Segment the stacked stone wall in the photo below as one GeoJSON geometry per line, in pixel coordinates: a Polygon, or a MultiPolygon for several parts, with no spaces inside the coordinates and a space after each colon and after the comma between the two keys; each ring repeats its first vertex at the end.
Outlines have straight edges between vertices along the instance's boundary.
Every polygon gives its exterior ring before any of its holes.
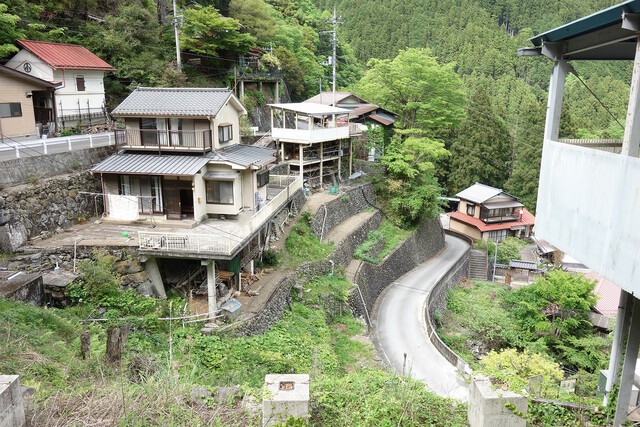
{"type": "Polygon", "coordinates": [[[38,237],[45,238],[68,227],[78,220],[89,218],[102,213],[102,198],[82,193],[101,193],[101,184],[99,178],[87,172],[80,172],[9,189],[0,190],[0,250],[7,252],[13,252],[30,238],[38,237]]]}

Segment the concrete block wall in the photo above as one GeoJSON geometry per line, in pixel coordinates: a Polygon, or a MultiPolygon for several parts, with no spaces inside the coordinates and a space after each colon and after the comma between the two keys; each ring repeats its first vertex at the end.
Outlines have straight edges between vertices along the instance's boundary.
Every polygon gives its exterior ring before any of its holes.
{"type": "Polygon", "coordinates": [[[17,159],[2,161],[2,174],[0,174],[0,187],[5,187],[28,183],[36,179],[41,179],[48,178],[65,174],[82,169],[87,169],[106,158],[115,152],[115,147],[98,147],[68,152],[38,156],[24,157],[17,159]]]}
{"type": "Polygon", "coordinates": [[[494,389],[489,379],[482,376],[478,376],[473,378],[470,390],[468,413],[468,419],[470,427],[526,427],[526,421],[518,414],[526,414],[528,407],[528,398],[507,390],[494,389]],[[515,407],[515,411],[507,407],[507,405],[515,407]]]}
{"type": "Polygon", "coordinates": [[[25,416],[22,389],[18,375],[0,375],[0,427],[21,427],[25,426],[25,416]]]}

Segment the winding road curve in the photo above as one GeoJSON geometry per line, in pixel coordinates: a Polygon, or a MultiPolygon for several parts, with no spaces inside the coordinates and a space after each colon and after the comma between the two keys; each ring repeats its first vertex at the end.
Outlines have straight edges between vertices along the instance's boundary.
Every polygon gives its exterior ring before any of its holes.
{"type": "Polygon", "coordinates": [[[468,385],[458,376],[458,370],[445,359],[431,343],[426,332],[424,312],[428,293],[438,281],[464,253],[470,245],[462,240],[448,235],[445,238],[445,246],[441,252],[394,282],[378,297],[373,312],[373,324],[372,335],[375,345],[385,361],[398,373],[408,375],[425,383],[429,389],[439,395],[464,401],[468,401],[468,385]]]}

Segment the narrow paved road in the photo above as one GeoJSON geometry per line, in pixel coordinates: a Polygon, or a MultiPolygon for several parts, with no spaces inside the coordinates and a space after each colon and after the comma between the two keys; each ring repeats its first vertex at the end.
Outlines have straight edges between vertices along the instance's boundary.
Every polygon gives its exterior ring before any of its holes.
{"type": "Polygon", "coordinates": [[[389,365],[399,374],[403,373],[424,382],[430,390],[439,395],[466,401],[468,400],[468,386],[458,375],[458,370],[445,359],[432,344],[426,334],[424,311],[428,292],[436,283],[462,255],[470,246],[463,240],[446,235],[445,240],[445,247],[437,256],[422,264],[393,283],[379,297],[374,308],[372,323],[373,327],[372,336],[378,350],[389,365]]]}

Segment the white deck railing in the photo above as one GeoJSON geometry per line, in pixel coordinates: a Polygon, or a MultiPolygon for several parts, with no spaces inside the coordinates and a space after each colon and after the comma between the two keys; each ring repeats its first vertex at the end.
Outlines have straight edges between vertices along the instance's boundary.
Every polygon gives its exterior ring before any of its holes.
{"type": "Polygon", "coordinates": [[[205,253],[212,253],[229,255],[231,248],[231,240],[222,236],[191,234],[170,233],[148,232],[139,232],[139,246],[140,250],[144,250],[158,252],[187,252],[200,254],[205,253]]]}
{"type": "Polygon", "coordinates": [[[329,141],[349,138],[349,126],[340,126],[342,127],[326,128],[302,129],[295,129],[273,128],[272,131],[272,135],[274,139],[279,139],[286,142],[296,142],[311,143],[329,141]]]}
{"type": "Polygon", "coordinates": [[[256,230],[265,224],[268,219],[287,203],[291,195],[303,186],[300,177],[280,176],[271,176],[270,179],[285,184],[283,189],[257,212],[253,215],[247,224],[242,227],[232,238],[222,233],[214,235],[209,228],[206,234],[167,233],[157,232],[139,232],[139,249],[146,252],[163,253],[183,253],[217,255],[231,255],[242,242],[256,230]]]}
{"type": "Polygon", "coordinates": [[[79,135],[73,136],[20,141],[5,138],[4,143],[0,148],[0,161],[20,158],[53,154],[91,148],[102,146],[110,146],[116,144],[111,133],[102,133],[96,134],[79,135]]]}

